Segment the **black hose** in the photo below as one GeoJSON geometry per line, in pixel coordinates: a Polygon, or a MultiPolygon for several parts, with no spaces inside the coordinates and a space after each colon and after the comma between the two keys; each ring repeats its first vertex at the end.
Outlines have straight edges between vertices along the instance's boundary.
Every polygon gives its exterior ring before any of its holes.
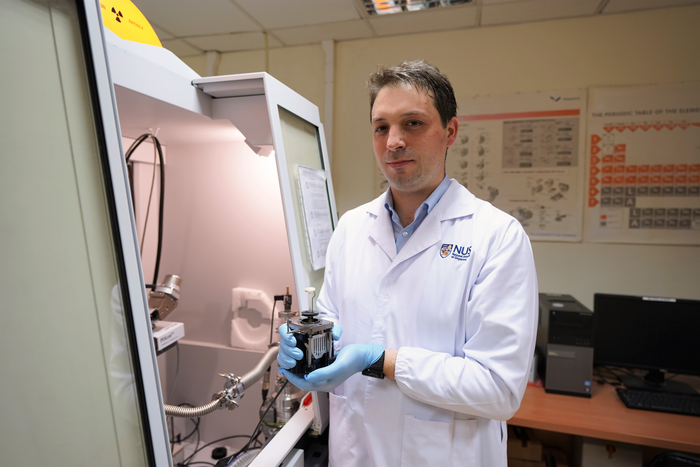
{"type": "Polygon", "coordinates": [[[129,163],[131,157],[140,144],[150,137],[152,139],[158,153],[160,165],[160,189],[159,212],[158,233],[157,250],[152,284],[157,284],[161,259],[162,249],[164,206],[165,182],[164,159],[160,142],[153,134],[144,134],[135,139],[125,154],[126,163],[129,163]]]}
{"type": "Polygon", "coordinates": [[[270,339],[269,344],[271,345],[273,341],[274,322],[275,314],[275,310],[276,304],[278,301],[276,298],[273,303],[273,305],[271,315],[270,335],[270,339]]]}
{"type": "Polygon", "coordinates": [[[158,233],[157,252],[153,280],[154,285],[158,283],[158,277],[161,259],[162,246],[163,228],[164,201],[165,187],[165,181],[164,160],[161,146],[159,141],[156,137],[152,135],[152,138],[156,146],[160,162],[160,191],[159,214],[158,233]]]}

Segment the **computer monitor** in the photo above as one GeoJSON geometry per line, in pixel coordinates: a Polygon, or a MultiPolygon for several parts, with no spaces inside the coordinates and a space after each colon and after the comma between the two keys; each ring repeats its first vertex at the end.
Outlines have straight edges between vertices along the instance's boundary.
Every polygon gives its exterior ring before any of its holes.
{"type": "Polygon", "coordinates": [[[620,378],[627,388],[643,388],[661,391],[695,393],[690,386],[665,378],[665,372],[695,375],[700,375],[700,301],[671,298],[613,295],[596,293],[594,297],[594,362],[596,366],[609,365],[632,369],[648,370],[644,378],[627,375],[620,378]]]}

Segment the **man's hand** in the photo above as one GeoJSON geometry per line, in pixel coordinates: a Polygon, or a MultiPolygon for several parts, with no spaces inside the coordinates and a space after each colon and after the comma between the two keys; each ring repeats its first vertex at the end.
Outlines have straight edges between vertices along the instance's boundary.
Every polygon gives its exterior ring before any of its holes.
{"type": "Polygon", "coordinates": [[[362,371],[370,366],[378,360],[385,351],[384,346],[377,344],[349,344],[341,349],[337,355],[335,360],[331,365],[314,371],[303,377],[295,375],[284,369],[279,370],[289,381],[297,387],[305,391],[315,391],[330,392],[354,374],[362,371]]]}
{"type": "MultiPolygon", "coordinates": [[[[302,350],[296,347],[296,339],[293,333],[287,333],[287,323],[281,325],[278,329],[280,337],[280,347],[277,358],[279,369],[291,369],[295,366],[297,362],[303,358],[303,354],[302,350]]],[[[332,336],[334,341],[339,340],[342,334],[342,329],[338,324],[334,324],[332,331],[332,336]]]]}

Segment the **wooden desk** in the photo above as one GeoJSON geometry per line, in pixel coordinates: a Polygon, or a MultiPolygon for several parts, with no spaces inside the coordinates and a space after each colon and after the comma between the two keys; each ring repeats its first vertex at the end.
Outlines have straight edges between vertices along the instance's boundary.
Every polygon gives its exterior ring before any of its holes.
{"type": "Polygon", "coordinates": [[[635,444],[700,454],[700,417],[670,414],[626,408],[615,392],[614,386],[593,384],[591,399],[546,393],[542,387],[528,386],[520,408],[515,416],[507,423],[518,426],[635,444]]]}

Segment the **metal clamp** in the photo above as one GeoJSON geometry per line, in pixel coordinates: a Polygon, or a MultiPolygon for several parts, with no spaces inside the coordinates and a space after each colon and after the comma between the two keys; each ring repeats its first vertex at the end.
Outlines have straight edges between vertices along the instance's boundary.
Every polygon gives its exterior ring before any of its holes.
{"type": "Polygon", "coordinates": [[[226,383],[224,385],[224,390],[214,395],[214,398],[222,397],[221,404],[221,408],[225,407],[230,411],[232,411],[240,405],[235,400],[243,397],[243,389],[240,385],[241,381],[241,377],[236,376],[232,373],[225,374],[221,373],[218,375],[227,379],[226,383]]]}

